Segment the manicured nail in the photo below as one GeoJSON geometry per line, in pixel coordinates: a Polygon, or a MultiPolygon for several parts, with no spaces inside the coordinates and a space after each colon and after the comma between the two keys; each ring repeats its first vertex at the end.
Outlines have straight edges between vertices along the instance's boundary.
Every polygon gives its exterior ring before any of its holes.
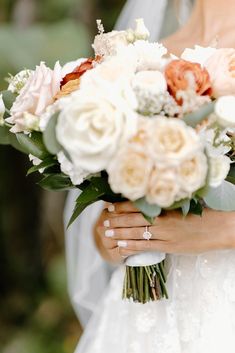
{"type": "Polygon", "coordinates": [[[108,206],[108,211],[110,212],[114,212],[115,210],[115,206],[112,204],[108,206]]]}
{"type": "Polygon", "coordinates": [[[109,228],[110,226],[110,221],[109,220],[105,220],[103,224],[105,226],[103,227],[109,228]]]}
{"type": "Polygon", "coordinates": [[[109,238],[110,238],[114,236],[114,230],[106,230],[105,232],[105,236],[109,238]]]}
{"type": "Polygon", "coordinates": [[[127,243],[126,241],[118,241],[117,246],[118,244],[118,247],[126,248],[128,244],[127,243]]]}

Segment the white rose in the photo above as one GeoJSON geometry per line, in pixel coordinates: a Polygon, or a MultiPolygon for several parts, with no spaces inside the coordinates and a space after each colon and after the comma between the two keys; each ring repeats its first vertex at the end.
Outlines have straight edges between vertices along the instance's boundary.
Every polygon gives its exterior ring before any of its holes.
{"type": "Polygon", "coordinates": [[[217,118],[217,120],[220,125],[224,127],[234,128],[235,126],[235,96],[223,96],[225,97],[220,97],[217,101],[215,107],[215,111],[217,118]]]}
{"type": "Polygon", "coordinates": [[[25,113],[29,113],[40,117],[45,111],[48,106],[54,102],[54,98],[56,94],[60,89],[61,73],[61,67],[57,61],[53,70],[45,66],[45,64],[41,62],[40,66],[37,66],[35,71],[31,74],[25,85],[20,92],[19,96],[16,99],[11,109],[11,117],[7,119],[7,122],[14,125],[10,130],[15,133],[25,131],[27,131],[27,127],[25,126],[24,115],[25,113]]]}
{"type": "Polygon", "coordinates": [[[4,121],[5,107],[3,100],[2,94],[0,94],[0,126],[3,126],[4,125],[4,121]]]}
{"type": "Polygon", "coordinates": [[[163,74],[159,71],[139,71],[134,77],[132,81],[132,85],[140,90],[144,92],[147,92],[151,94],[159,95],[165,93],[167,90],[167,83],[165,78],[163,74]]]}
{"type": "Polygon", "coordinates": [[[210,157],[210,164],[209,181],[209,185],[212,187],[216,188],[221,185],[221,184],[226,178],[228,174],[230,169],[230,165],[231,161],[230,161],[229,157],[222,155],[214,157],[210,157]]]}
{"type": "Polygon", "coordinates": [[[186,125],[183,121],[173,118],[155,117],[153,125],[151,139],[152,149],[156,159],[166,161],[166,159],[170,162],[174,164],[178,164],[182,160],[189,156],[194,152],[203,149],[204,146],[195,130],[192,128],[186,125]]]}
{"type": "Polygon", "coordinates": [[[71,95],[71,97],[68,101],[59,115],[58,122],[56,129],[57,138],[59,142],[69,154],[72,160],[73,164],[91,173],[99,172],[106,168],[120,144],[135,134],[137,127],[137,116],[127,101],[114,90],[112,92],[112,86],[107,90],[94,91],[88,90],[81,90],[71,95]]]}
{"type": "Polygon", "coordinates": [[[179,182],[181,186],[181,190],[182,190],[188,193],[188,197],[191,197],[194,192],[205,186],[208,172],[208,163],[207,158],[203,152],[198,152],[191,156],[190,156],[182,162],[178,168],[179,182]]]}
{"type": "Polygon", "coordinates": [[[105,57],[110,56],[114,56],[116,55],[119,48],[127,46],[129,44],[128,37],[128,33],[125,31],[111,31],[113,32],[106,33],[102,33],[96,36],[94,42],[92,46],[95,52],[95,55],[98,56],[105,57]]]}
{"type": "Polygon", "coordinates": [[[150,157],[143,150],[135,149],[134,145],[130,146],[125,145],[122,149],[118,151],[117,155],[113,158],[108,168],[109,179],[109,183],[112,189],[116,193],[120,193],[127,198],[132,201],[136,200],[145,196],[147,190],[148,182],[150,174],[152,167],[152,162],[150,157]]]}
{"type": "Polygon", "coordinates": [[[57,155],[58,160],[60,164],[61,170],[63,173],[69,176],[74,186],[75,185],[79,185],[91,174],[83,170],[69,161],[69,159],[65,156],[64,152],[60,151],[57,155]]]}
{"type": "Polygon", "coordinates": [[[33,72],[32,70],[23,70],[21,71],[13,77],[9,77],[11,78],[7,81],[9,82],[8,90],[18,95],[27,82],[29,78],[33,72]]]}
{"type": "Polygon", "coordinates": [[[150,204],[156,204],[163,208],[167,208],[173,205],[175,201],[177,194],[179,190],[179,186],[176,180],[176,174],[173,170],[161,169],[157,165],[152,172],[150,177],[146,199],[150,204]]]}
{"type": "Polygon", "coordinates": [[[202,47],[197,45],[192,49],[188,48],[184,50],[183,55],[182,53],[181,58],[185,60],[190,62],[197,63],[201,64],[201,66],[205,66],[205,64],[210,57],[215,53],[217,49],[210,47],[202,47]]]}

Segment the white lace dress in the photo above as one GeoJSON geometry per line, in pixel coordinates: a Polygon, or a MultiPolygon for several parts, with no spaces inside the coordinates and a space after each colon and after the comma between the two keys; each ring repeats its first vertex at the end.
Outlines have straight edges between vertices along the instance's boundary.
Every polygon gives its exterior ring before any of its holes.
{"type": "Polygon", "coordinates": [[[168,287],[170,299],[151,303],[145,305],[122,301],[121,297],[124,273],[124,267],[120,267],[113,275],[102,302],[98,307],[97,311],[87,328],[75,353],[215,353],[235,353],[235,250],[208,253],[199,256],[187,255],[171,255],[167,257],[168,273],[168,287]]]}

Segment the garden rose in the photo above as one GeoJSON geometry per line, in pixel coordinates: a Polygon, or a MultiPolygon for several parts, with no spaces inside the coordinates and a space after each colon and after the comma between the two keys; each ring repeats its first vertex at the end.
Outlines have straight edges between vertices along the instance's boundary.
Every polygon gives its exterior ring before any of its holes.
{"type": "Polygon", "coordinates": [[[228,128],[235,128],[235,96],[222,96],[224,97],[220,97],[216,103],[215,107],[215,111],[218,123],[223,127],[228,128]]]}
{"type": "Polygon", "coordinates": [[[184,60],[172,60],[167,66],[165,70],[165,74],[170,94],[177,100],[179,104],[182,104],[182,99],[178,99],[177,94],[180,91],[185,91],[191,89],[195,90],[198,95],[211,95],[212,92],[211,87],[210,78],[209,74],[206,69],[202,68],[200,64],[194,63],[189,62],[184,60]]]}
{"type": "Polygon", "coordinates": [[[167,85],[166,80],[163,74],[159,71],[151,71],[147,70],[149,71],[141,71],[137,73],[134,77],[132,81],[132,85],[136,88],[146,93],[152,94],[156,94],[158,95],[166,92],[167,90],[167,85]]]}
{"type": "Polygon", "coordinates": [[[80,90],[72,94],[70,98],[65,100],[64,107],[59,115],[58,122],[56,129],[57,139],[69,154],[74,165],[79,167],[90,173],[94,173],[99,172],[105,169],[117,150],[121,143],[134,135],[137,128],[137,116],[130,105],[118,92],[114,92],[109,89],[97,91],[87,90],[80,90]]]}
{"type": "Polygon", "coordinates": [[[136,149],[134,144],[128,145],[130,146],[125,146],[119,151],[110,164],[108,168],[109,180],[110,185],[113,191],[117,193],[120,193],[127,198],[133,201],[145,196],[146,194],[149,178],[152,167],[152,161],[150,157],[145,153],[144,148],[142,150],[136,149]]]}
{"type": "Polygon", "coordinates": [[[227,95],[235,95],[235,49],[218,49],[208,60],[205,65],[210,75],[211,83],[212,83],[213,95],[216,98],[227,95]]]}
{"type": "Polygon", "coordinates": [[[30,114],[40,117],[40,115],[44,113],[47,107],[54,102],[54,98],[60,88],[61,74],[61,68],[58,61],[55,65],[54,70],[52,70],[49,68],[42,62],[30,76],[27,81],[25,85],[20,92],[12,106],[11,111],[11,117],[6,120],[14,126],[10,130],[15,133],[24,131],[28,131],[27,127],[25,123],[24,115],[29,113],[30,114]]]}

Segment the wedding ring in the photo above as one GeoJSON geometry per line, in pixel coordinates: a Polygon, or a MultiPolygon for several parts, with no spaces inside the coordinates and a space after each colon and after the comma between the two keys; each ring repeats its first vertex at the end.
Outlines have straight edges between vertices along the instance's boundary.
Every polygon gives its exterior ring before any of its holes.
{"type": "Polygon", "coordinates": [[[146,225],[145,230],[143,234],[143,238],[146,240],[150,240],[152,238],[152,234],[149,230],[149,227],[147,226],[146,225]]]}

